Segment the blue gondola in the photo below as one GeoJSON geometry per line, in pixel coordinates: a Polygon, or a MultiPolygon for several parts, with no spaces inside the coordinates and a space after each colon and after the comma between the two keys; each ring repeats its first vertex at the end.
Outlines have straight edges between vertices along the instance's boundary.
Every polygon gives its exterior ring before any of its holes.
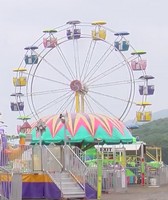
{"type": "Polygon", "coordinates": [[[30,55],[26,54],[24,59],[26,64],[37,64],[38,62],[38,57],[35,53],[35,50],[39,48],[38,47],[32,46],[28,47],[26,47],[25,50],[30,50],[30,54],[28,54],[30,55]]]}
{"type": "Polygon", "coordinates": [[[67,29],[66,35],[67,35],[68,40],[75,39],[79,39],[81,36],[81,29],[77,28],[76,29],[76,24],[79,24],[81,22],[77,20],[73,20],[75,21],[69,21],[66,23],[72,25],[72,27],[67,29]]]}
{"type": "Polygon", "coordinates": [[[140,95],[153,95],[154,93],[154,85],[142,86],[141,84],[139,87],[139,91],[140,95]]]}
{"type": "Polygon", "coordinates": [[[12,111],[23,111],[24,109],[24,102],[11,102],[10,106],[12,111]]]}
{"type": "Polygon", "coordinates": [[[113,35],[118,36],[117,40],[114,42],[114,47],[120,51],[128,51],[129,47],[129,43],[123,36],[129,35],[129,33],[127,32],[118,32],[113,35]]]}
{"type": "Polygon", "coordinates": [[[67,36],[68,40],[75,39],[79,39],[81,35],[81,30],[79,29],[74,28],[76,29],[72,30],[74,29],[68,29],[67,32],[67,36]]]}
{"type": "Polygon", "coordinates": [[[129,49],[129,45],[128,41],[118,41],[114,42],[114,47],[120,51],[127,51],[129,49]]]}
{"type": "Polygon", "coordinates": [[[22,99],[20,99],[23,95],[24,97],[24,94],[19,92],[20,93],[14,93],[9,96],[15,97],[18,101],[16,102],[11,102],[10,105],[12,111],[23,111],[24,109],[24,102],[20,100],[22,99]]]}

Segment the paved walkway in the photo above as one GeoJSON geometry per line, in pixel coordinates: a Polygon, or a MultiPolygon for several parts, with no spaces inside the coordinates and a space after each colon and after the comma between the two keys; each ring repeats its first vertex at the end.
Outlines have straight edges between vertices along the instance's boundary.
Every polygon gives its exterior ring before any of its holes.
{"type": "Polygon", "coordinates": [[[168,185],[165,185],[160,187],[156,187],[138,186],[129,186],[127,191],[122,193],[121,192],[117,193],[114,193],[114,192],[110,194],[103,194],[101,200],[168,200],[168,185]]]}
{"type": "MultiPolygon", "coordinates": [[[[138,185],[140,186],[129,186],[127,191],[125,192],[114,192],[107,194],[102,194],[101,200],[168,200],[168,185],[166,185],[159,187],[152,187],[142,186],[138,185]]],[[[37,199],[24,199],[27,200],[37,200],[37,199]]],[[[45,199],[41,199],[42,200],[44,200],[45,199]]]]}

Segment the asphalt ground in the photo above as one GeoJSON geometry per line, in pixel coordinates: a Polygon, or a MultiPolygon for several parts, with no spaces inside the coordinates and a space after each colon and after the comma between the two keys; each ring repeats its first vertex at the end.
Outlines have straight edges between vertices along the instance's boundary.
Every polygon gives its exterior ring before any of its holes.
{"type": "Polygon", "coordinates": [[[168,185],[164,185],[159,187],[153,187],[143,186],[137,185],[139,186],[129,186],[127,190],[128,191],[122,192],[113,192],[106,194],[102,194],[101,200],[168,200],[168,185]]]}

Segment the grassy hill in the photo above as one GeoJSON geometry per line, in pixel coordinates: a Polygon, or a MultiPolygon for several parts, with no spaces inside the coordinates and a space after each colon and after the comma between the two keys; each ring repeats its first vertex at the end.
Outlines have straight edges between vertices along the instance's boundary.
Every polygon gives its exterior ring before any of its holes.
{"type": "Polygon", "coordinates": [[[154,145],[160,147],[162,147],[163,155],[163,160],[167,165],[168,163],[168,118],[164,118],[156,120],[155,120],[149,123],[141,125],[138,129],[132,131],[133,136],[139,136],[140,140],[144,141],[145,142],[150,145],[154,145]]]}

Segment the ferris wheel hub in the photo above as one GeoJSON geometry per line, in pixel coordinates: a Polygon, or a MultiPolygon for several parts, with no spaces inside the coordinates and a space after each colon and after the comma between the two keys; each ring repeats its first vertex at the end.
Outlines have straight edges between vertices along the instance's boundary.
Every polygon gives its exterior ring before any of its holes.
{"type": "Polygon", "coordinates": [[[79,80],[74,80],[70,83],[70,87],[72,91],[80,93],[81,95],[85,95],[88,91],[88,87],[80,82],[79,80]]]}
{"type": "Polygon", "coordinates": [[[72,91],[76,92],[80,92],[82,89],[82,85],[80,81],[78,80],[74,80],[70,83],[70,87],[72,91]]]}

